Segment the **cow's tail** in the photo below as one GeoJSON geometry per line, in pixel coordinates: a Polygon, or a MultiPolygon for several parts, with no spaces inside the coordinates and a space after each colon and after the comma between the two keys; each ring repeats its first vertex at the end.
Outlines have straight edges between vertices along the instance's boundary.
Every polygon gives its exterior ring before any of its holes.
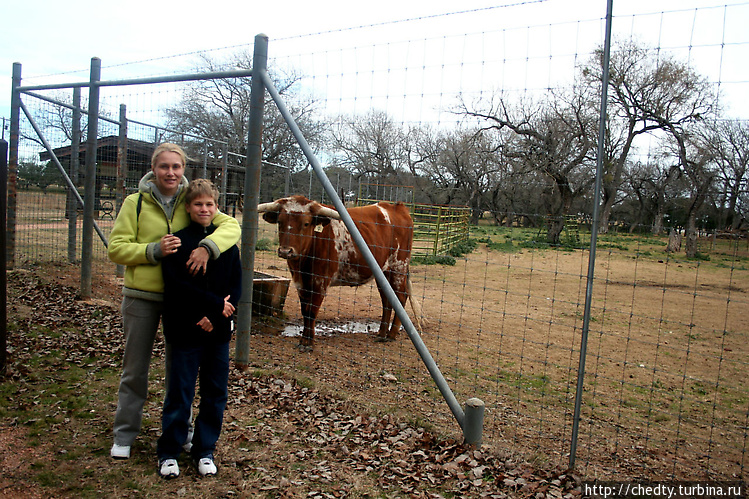
{"type": "Polygon", "coordinates": [[[427,323],[426,319],[423,317],[423,313],[421,305],[419,301],[416,297],[413,292],[412,283],[409,275],[407,281],[407,285],[408,297],[411,307],[413,313],[413,317],[416,321],[418,330],[422,332],[427,323]]]}

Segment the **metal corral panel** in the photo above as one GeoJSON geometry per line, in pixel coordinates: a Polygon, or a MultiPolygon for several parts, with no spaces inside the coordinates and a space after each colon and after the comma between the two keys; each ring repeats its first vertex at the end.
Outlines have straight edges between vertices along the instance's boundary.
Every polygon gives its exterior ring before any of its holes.
{"type": "MultiPolygon", "coordinates": [[[[444,254],[451,248],[459,243],[467,240],[469,236],[469,224],[471,211],[469,207],[461,206],[445,206],[410,203],[404,203],[409,208],[414,224],[414,237],[412,254],[417,255],[439,255],[444,254]]],[[[358,205],[362,206],[383,201],[374,199],[359,199],[358,205]]]]}

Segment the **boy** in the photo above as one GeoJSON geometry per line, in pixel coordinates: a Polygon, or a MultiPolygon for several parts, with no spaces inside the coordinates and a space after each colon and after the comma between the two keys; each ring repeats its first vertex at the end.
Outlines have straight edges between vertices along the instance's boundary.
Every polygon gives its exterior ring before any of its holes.
{"type": "Polygon", "coordinates": [[[162,260],[164,283],[164,301],[163,322],[165,338],[172,350],[172,359],[162,419],[162,435],[158,441],[159,475],[164,478],[173,478],[179,475],[178,459],[187,436],[191,408],[195,393],[196,381],[200,372],[200,404],[193,437],[191,453],[201,476],[214,475],[218,472],[212,456],[221,430],[227,399],[229,367],[229,343],[232,332],[232,317],[239,300],[241,291],[241,267],[238,247],[232,247],[215,260],[209,261],[206,272],[192,275],[186,264],[191,252],[204,238],[215,230],[212,221],[217,212],[218,191],[212,183],[202,178],[189,183],[186,193],[185,206],[191,220],[190,225],[174,234],[182,241],[176,252],[162,260]]]}

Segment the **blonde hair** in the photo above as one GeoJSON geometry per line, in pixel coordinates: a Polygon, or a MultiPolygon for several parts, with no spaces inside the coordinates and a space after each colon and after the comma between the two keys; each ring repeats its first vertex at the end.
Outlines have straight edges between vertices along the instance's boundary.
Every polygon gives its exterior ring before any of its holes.
{"type": "Polygon", "coordinates": [[[152,169],[155,166],[157,158],[161,153],[166,152],[170,152],[177,153],[180,157],[182,161],[182,165],[186,167],[189,158],[182,147],[176,144],[170,143],[163,143],[157,146],[152,155],[151,161],[151,165],[152,169]]]}
{"type": "Polygon", "coordinates": [[[209,196],[213,198],[214,202],[218,203],[219,191],[212,182],[206,179],[195,179],[188,184],[185,196],[185,203],[189,204],[196,198],[204,196],[209,196]]]}

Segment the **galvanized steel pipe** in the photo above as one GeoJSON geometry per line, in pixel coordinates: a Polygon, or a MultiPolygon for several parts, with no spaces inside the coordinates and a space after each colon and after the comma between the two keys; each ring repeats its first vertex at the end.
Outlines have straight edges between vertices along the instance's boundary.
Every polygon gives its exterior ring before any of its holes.
{"type": "Polygon", "coordinates": [[[461,428],[465,431],[465,414],[448,385],[438,367],[396,295],[342,202],[339,198],[336,191],[285,104],[266,71],[262,70],[255,75],[261,77],[267,89],[290,128],[322,185],[325,191],[340,214],[343,221],[374,275],[376,282],[386,296],[427,368],[461,428]]]}

